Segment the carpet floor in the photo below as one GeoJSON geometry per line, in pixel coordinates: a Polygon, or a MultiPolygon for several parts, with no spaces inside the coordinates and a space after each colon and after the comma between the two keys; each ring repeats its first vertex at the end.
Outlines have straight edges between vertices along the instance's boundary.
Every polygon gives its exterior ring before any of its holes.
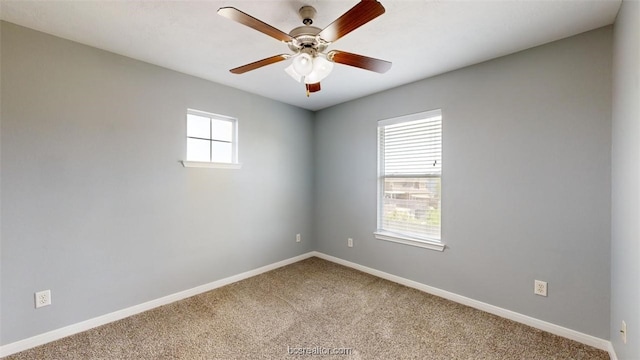
{"type": "Polygon", "coordinates": [[[230,285],[136,315],[7,357],[12,360],[35,359],[279,359],[309,357],[331,359],[610,359],[606,352],[413,289],[317,258],[310,258],[230,285]]]}

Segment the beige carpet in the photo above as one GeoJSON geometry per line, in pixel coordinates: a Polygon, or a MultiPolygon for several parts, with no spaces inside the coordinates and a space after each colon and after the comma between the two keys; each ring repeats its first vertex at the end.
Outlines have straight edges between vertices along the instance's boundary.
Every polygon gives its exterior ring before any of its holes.
{"type": "Polygon", "coordinates": [[[610,359],[606,352],[406,287],[348,268],[316,258],[312,258],[227,286],[11,356],[6,359],[275,359],[298,358],[353,359],[610,359]],[[303,351],[326,354],[334,351],[351,354],[317,356],[303,355],[303,351]]]}

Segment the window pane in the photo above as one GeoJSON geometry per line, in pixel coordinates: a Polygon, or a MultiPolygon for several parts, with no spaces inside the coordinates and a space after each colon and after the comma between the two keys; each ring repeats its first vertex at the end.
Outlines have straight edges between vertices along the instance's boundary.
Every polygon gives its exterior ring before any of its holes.
{"type": "Polygon", "coordinates": [[[210,145],[211,141],[207,140],[203,140],[197,139],[187,138],[187,161],[193,161],[210,162],[210,145]]]}
{"type": "Polygon", "coordinates": [[[382,222],[382,228],[389,231],[440,240],[440,191],[441,183],[440,178],[396,178],[386,177],[384,181],[384,192],[382,222]]]}
{"type": "Polygon", "coordinates": [[[212,157],[211,162],[233,163],[232,143],[212,141],[212,157]]]}
{"type": "Polygon", "coordinates": [[[212,139],[216,140],[232,142],[233,140],[233,124],[231,121],[212,119],[211,125],[212,127],[212,139]]]}
{"type": "Polygon", "coordinates": [[[207,139],[211,139],[210,126],[210,118],[189,114],[187,116],[187,136],[207,139]]]}

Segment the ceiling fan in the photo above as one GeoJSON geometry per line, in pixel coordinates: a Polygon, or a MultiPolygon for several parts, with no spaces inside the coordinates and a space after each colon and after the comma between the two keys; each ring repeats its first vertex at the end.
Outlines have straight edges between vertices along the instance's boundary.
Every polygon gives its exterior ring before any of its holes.
{"type": "Polygon", "coordinates": [[[325,28],[321,29],[312,25],[316,10],[311,6],[303,6],[298,10],[304,26],[294,28],[287,34],[233,7],[223,7],[218,10],[218,14],[252,28],[287,44],[293,54],[279,54],[229,70],[234,74],[240,74],[288,59],[293,58],[292,64],[284,70],[297,81],[305,84],[307,94],[321,90],[320,83],[331,72],[334,62],[380,73],[384,73],[391,68],[391,62],[339,50],[334,50],[324,53],[329,45],[356,29],[383,14],[386,10],[377,0],[362,0],[325,28]]]}

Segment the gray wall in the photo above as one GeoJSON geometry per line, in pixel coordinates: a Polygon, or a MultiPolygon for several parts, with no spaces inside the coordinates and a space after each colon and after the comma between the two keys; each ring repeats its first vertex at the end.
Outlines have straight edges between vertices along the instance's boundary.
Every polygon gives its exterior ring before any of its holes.
{"type": "Polygon", "coordinates": [[[605,339],[609,337],[610,233],[611,59],[612,28],[608,27],[418,82],[320,111],[316,115],[316,234],[318,251],[605,339]],[[439,108],[443,111],[443,240],[448,247],[443,253],[374,239],[372,233],[376,228],[376,120],[439,108]],[[534,278],[549,282],[549,296],[545,298],[533,294],[534,278]],[[354,237],[355,246],[351,249],[346,246],[346,237],[354,237]]]}
{"type": "Polygon", "coordinates": [[[623,1],[614,29],[613,62],[613,94],[612,129],[612,185],[611,306],[611,339],[619,359],[640,359],[640,186],[640,15],[640,1],[623,1]],[[628,343],[624,346],[619,333],[622,320],[628,324],[628,343]]]}
{"type": "Polygon", "coordinates": [[[199,79],[2,22],[1,157],[2,165],[1,344],[12,342],[308,252],[314,248],[311,209],[313,178],[313,113],[199,79]],[[191,108],[238,117],[241,170],[185,169],[178,161],[185,158],[185,109],[191,108]],[[33,302],[34,291],[52,289],[53,306],[35,310],[33,302]],[[303,243],[295,244],[295,233],[302,233],[303,243]]]}

